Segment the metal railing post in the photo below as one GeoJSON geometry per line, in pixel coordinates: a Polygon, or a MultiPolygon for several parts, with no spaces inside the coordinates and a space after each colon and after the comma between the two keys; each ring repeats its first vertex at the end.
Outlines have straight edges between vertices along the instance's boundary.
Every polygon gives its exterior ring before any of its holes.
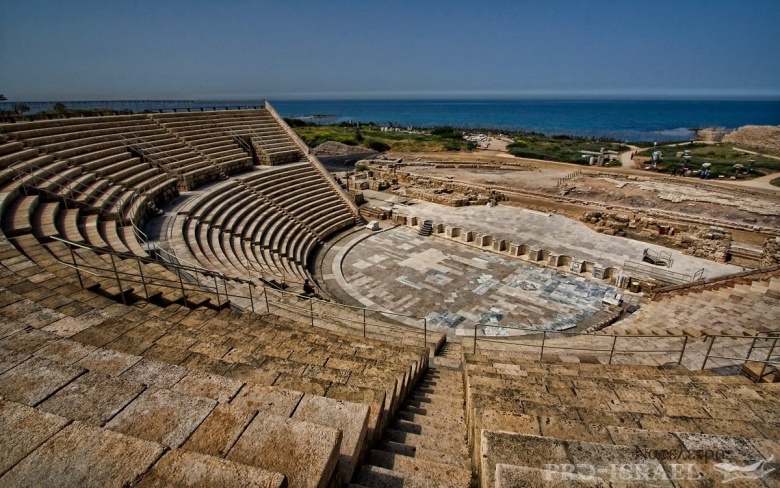
{"type": "Polygon", "coordinates": [[[473,354],[477,354],[476,353],[477,344],[478,324],[475,324],[474,330],[473,347],[473,354]]]}
{"type": "Polygon", "coordinates": [[[79,284],[79,286],[83,289],[84,287],[81,275],[76,261],[75,254],[72,247],[68,243],[68,246],[71,256],[73,263],[77,276],[79,284]]]}
{"type": "Polygon", "coordinates": [[[225,291],[225,295],[226,301],[227,302],[229,303],[230,301],[228,289],[227,277],[226,277],[223,275],[222,277],[225,291]]]}
{"type": "Polygon", "coordinates": [[[124,291],[122,288],[121,281],[116,267],[115,260],[113,254],[109,254],[111,261],[112,266],[115,276],[119,290],[120,295],[122,299],[122,304],[127,305],[126,299],[124,295],[124,291]]]}
{"type": "Polygon", "coordinates": [[[182,295],[182,299],[185,305],[186,305],[186,296],[183,284],[183,282],[181,274],[181,270],[179,266],[176,266],[177,274],[179,280],[181,293],[182,295]]]}
{"type": "Polygon", "coordinates": [[[543,358],[544,350],[545,346],[546,336],[547,331],[543,331],[543,335],[542,342],[540,350],[540,354],[539,361],[540,363],[543,362],[543,358]]]}
{"type": "Polygon", "coordinates": [[[716,336],[709,336],[705,337],[712,340],[711,341],[707,349],[702,365],[700,369],[704,370],[709,358],[709,355],[712,349],[716,339],[716,336]]]}
{"type": "MultiPolygon", "coordinates": [[[[424,322],[424,342],[423,346],[426,347],[427,347],[427,317],[425,317],[423,318],[424,322]]],[[[434,349],[434,355],[436,351],[434,349]]]]}
{"type": "Polygon", "coordinates": [[[761,370],[756,380],[756,383],[760,382],[764,375],[771,359],[771,356],[776,346],[778,341],[778,337],[775,337],[772,345],[769,349],[766,359],[763,363],[761,370]]]}
{"type": "Polygon", "coordinates": [[[610,351],[610,357],[609,355],[608,365],[611,365],[615,349],[617,339],[618,335],[614,335],[610,351]]]}
{"type": "Polygon", "coordinates": [[[214,282],[216,295],[218,303],[218,307],[221,307],[221,302],[219,289],[216,275],[213,275],[214,282]]]}
{"type": "Polygon", "coordinates": [[[683,359],[687,344],[689,336],[685,335],[684,334],[683,344],[677,363],[679,365],[681,365],[683,359]]]}
{"type": "Polygon", "coordinates": [[[255,313],[252,290],[253,284],[250,282],[247,283],[248,288],[250,301],[250,305],[252,313],[255,313]]]}
{"type": "Polygon", "coordinates": [[[314,324],[313,305],[313,299],[310,298],[309,300],[310,306],[310,313],[311,325],[313,328],[314,324]]]}
{"type": "Polygon", "coordinates": [[[137,261],[140,275],[141,277],[144,290],[144,293],[147,300],[149,299],[149,295],[146,283],[145,282],[145,277],[143,271],[141,262],[140,257],[136,257],[137,261]]]}
{"type": "Polygon", "coordinates": [[[363,337],[366,338],[366,309],[364,308],[362,309],[363,319],[363,337]]]}

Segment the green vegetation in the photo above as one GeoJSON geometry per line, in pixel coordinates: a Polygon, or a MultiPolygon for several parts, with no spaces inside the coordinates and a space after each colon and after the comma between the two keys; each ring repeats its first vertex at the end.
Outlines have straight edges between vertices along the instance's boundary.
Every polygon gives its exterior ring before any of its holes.
{"type": "Polygon", "coordinates": [[[746,153],[733,149],[732,145],[695,143],[689,144],[660,146],[643,150],[640,155],[650,157],[653,151],[660,151],[663,159],[659,167],[661,172],[668,172],[681,169],[684,161],[682,155],[685,150],[689,150],[691,155],[689,169],[699,169],[703,163],[711,163],[712,178],[716,178],[721,175],[728,177],[734,175],[734,164],[741,164],[747,169],[750,160],[755,160],[752,176],[759,176],[773,172],[780,171],[780,160],[758,155],[746,153]]]}
{"type": "Polygon", "coordinates": [[[369,169],[368,165],[364,163],[357,163],[355,166],[355,170],[356,172],[360,172],[365,171],[369,169]]]}
{"type": "Polygon", "coordinates": [[[771,180],[770,183],[771,185],[780,187],[780,177],[779,177],[771,180]]]}
{"type": "Polygon", "coordinates": [[[359,127],[348,123],[343,123],[336,125],[319,125],[305,121],[293,119],[284,119],[309,147],[314,147],[327,141],[334,141],[349,145],[360,145],[382,152],[386,151],[403,152],[456,151],[473,149],[474,144],[462,139],[462,132],[450,127],[438,128],[428,131],[416,131],[412,133],[389,131],[381,131],[380,127],[374,124],[361,124],[359,127]]]}
{"type": "Polygon", "coordinates": [[[607,141],[582,138],[571,136],[546,136],[542,134],[530,132],[518,134],[515,138],[515,142],[508,146],[509,152],[515,156],[520,157],[583,164],[587,165],[589,160],[582,155],[581,150],[598,151],[602,148],[619,152],[629,151],[629,147],[614,141],[607,141]]]}

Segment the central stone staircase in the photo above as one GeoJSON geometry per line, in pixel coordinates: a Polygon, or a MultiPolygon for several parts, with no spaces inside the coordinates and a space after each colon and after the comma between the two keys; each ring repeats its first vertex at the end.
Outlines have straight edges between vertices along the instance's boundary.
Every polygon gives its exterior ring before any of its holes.
{"type": "Polygon", "coordinates": [[[355,477],[352,487],[384,488],[403,487],[468,487],[471,480],[471,465],[467,449],[461,352],[460,344],[444,343],[437,356],[432,359],[427,373],[417,385],[413,392],[395,415],[380,441],[369,453],[365,463],[355,477]]]}

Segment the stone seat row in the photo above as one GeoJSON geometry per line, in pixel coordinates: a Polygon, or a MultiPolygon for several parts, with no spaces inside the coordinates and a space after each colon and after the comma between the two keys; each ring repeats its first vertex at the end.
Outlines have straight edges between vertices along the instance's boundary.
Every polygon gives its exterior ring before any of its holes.
{"type": "MultiPolygon", "coordinates": [[[[184,315],[186,323],[171,322],[180,315],[152,321],[126,306],[122,315],[105,317],[107,309],[94,310],[85,305],[78,309],[79,317],[89,317],[90,313],[101,313],[102,322],[97,324],[78,324],[54,310],[28,309],[35,304],[28,303],[26,322],[43,327],[44,332],[27,333],[25,341],[34,341],[36,347],[52,341],[61,342],[57,334],[67,336],[78,331],[72,338],[89,347],[104,347],[114,351],[113,356],[130,360],[138,355],[230,377],[260,383],[294,385],[297,389],[323,395],[329,390],[360,393],[360,386],[374,388],[374,393],[364,392],[363,396],[372,400],[374,411],[371,424],[372,432],[380,420],[385,423],[390,411],[405,394],[423,360],[418,353],[406,353],[401,347],[390,355],[355,349],[355,345],[365,345],[366,341],[356,341],[331,334],[324,338],[317,331],[304,341],[299,334],[273,319],[266,321],[265,330],[242,331],[237,321],[226,322],[221,315],[210,319],[197,311],[184,315]],[[128,317],[138,320],[148,319],[140,326],[128,317]],[[221,345],[227,337],[231,346],[221,345]],[[385,396],[387,400],[387,411],[383,412],[385,396]]],[[[43,297],[48,301],[64,299],[38,290],[27,290],[27,296],[43,297]]],[[[11,307],[9,317],[17,312],[11,307]]],[[[123,310],[117,304],[112,309],[123,310]]]]}
{"type": "Polygon", "coordinates": [[[226,167],[229,173],[249,169],[251,165],[251,156],[245,152],[233,138],[221,131],[219,127],[207,118],[201,121],[180,121],[181,117],[158,119],[156,115],[151,116],[159,122],[161,126],[174,133],[182,140],[201,154],[217,164],[226,167]]]}
{"type": "MultiPolygon", "coordinates": [[[[71,363],[80,362],[76,367],[87,368],[87,372],[79,371],[69,384],[56,388],[59,393],[73,388],[81,398],[97,408],[106,407],[95,398],[105,398],[118,386],[96,381],[113,370],[122,374],[132,370],[151,380],[174,381],[179,375],[208,377],[206,392],[217,382],[238,381],[247,391],[244,396],[265,405],[279,405],[278,395],[289,400],[289,395],[299,395],[289,401],[299,409],[305,404],[299,397],[307,398],[305,393],[295,393],[302,389],[317,398],[327,396],[357,398],[381,412],[383,398],[390,398],[411,385],[415,375],[424,368],[427,354],[419,348],[414,352],[404,353],[408,348],[396,346],[393,351],[383,351],[384,343],[316,331],[303,334],[288,321],[264,326],[264,331],[257,331],[257,319],[242,319],[233,312],[193,311],[176,306],[164,309],[142,302],[143,308],[126,307],[84,291],[74,291],[51,276],[47,281],[18,283],[18,276],[7,276],[2,285],[15,282],[0,297],[5,318],[25,320],[17,326],[6,324],[0,347],[22,355],[34,355],[41,351],[47,351],[41,358],[29,357],[9,371],[17,372],[0,378],[0,385],[8,385],[9,391],[20,391],[17,381],[26,384],[42,384],[28,379],[43,376],[49,385],[61,378],[55,365],[40,362],[67,357],[71,363]],[[273,369],[260,370],[251,363],[234,362],[220,350],[220,341],[228,338],[237,346],[264,346],[251,359],[256,364],[275,364],[278,372],[275,379],[269,374],[273,369]],[[407,360],[407,372],[390,367],[388,361],[399,365],[407,360]],[[46,310],[39,307],[33,312],[37,303],[59,306],[46,310]],[[393,383],[384,371],[400,374],[393,383]],[[262,401],[262,394],[269,392],[273,397],[267,402],[262,401]],[[309,361],[293,367],[297,358],[305,358],[309,361]],[[198,326],[197,340],[193,342],[188,335],[194,333],[198,326]],[[338,372],[337,367],[348,368],[348,376],[338,372]],[[282,384],[295,391],[288,393],[280,388],[282,384]],[[317,346],[324,352],[317,354],[310,348],[317,346]],[[167,317],[149,320],[155,313],[167,317]],[[303,347],[301,341],[305,336],[309,348],[303,347]],[[275,337],[280,346],[269,346],[275,337]],[[252,331],[261,333],[249,340],[252,331]],[[190,352],[178,348],[176,344],[188,348],[190,352]],[[336,381],[345,377],[350,378],[345,382],[336,381]],[[358,386],[367,382],[371,387],[358,386]],[[31,296],[34,300],[26,299],[21,296],[31,296]],[[46,286],[57,286],[53,291],[46,286]],[[141,326],[134,322],[144,320],[141,326]],[[141,343],[153,338],[154,342],[141,343]],[[263,386],[271,382],[276,386],[263,386]],[[278,356],[270,355],[274,350],[278,356]]],[[[168,428],[178,429],[182,423],[177,416],[186,408],[177,402],[182,399],[178,392],[160,392],[162,385],[157,385],[132,395],[135,399],[120,410],[132,419],[123,425],[142,437],[156,435],[168,428]],[[154,416],[142,412],[167,412],[165,427],[153,422],[154,416]]],[[[231,405],[216,405],[202,421],[190,438],[213,440],[213,432],[223,433],[231,425],[238,436],[253,416],[231,405]],[[235,426],[235,415],[243,415],[242,426],[235,426]]],[[[277,426],[290,436],[291,420],[279,419],[280,425],[268,424],[244,430],[244,436],[251,432],[251,439],[241,438],[228,441],[236,448],[244,440],[254,447],[267,436],[273,436],[277,426]]],[[[312,415],[332,421],[335,415],[348,420],[348,426],[361,425],[360,417],[345,409],[343,400],[334,412],[324,409],[334,401],[313,400],[312,415]]],[[[319,440],[318,449],[330,450],[327,463],[325,453],[314,466],[335,465],[333,453],[340,450],[339,444],[327,443],[328,449],[319,440]]],[[[294,454],[308,452],[304,446],[312,444],[310,428],[303,436],[294,436],[294,454]],[[296,440],[304,437],[308,439],[302,446],[296,440]]],[[[369,407],[364,406],[364,423],[375,428],[380,425],[380,418],[388,419],[388,414],[369,415],[369,407]]],[[[278,465],[262,465],[285,473],[291,481],[306,470],[298,466],[294,469],[277,469],[278,465]]],[[[239,357],[248,358],[239,347],[231,347],[234,361],[239,357]]],[[[259,462],[256,458],[266,456],[268,450],[254,451],[251,464],[259,462]]],[[[185,400],[187,415],[193,415],[189,398],[185,400]]],[[[112,419],[107,426],[111,430],[121,421],[112,419]]],[[[33,277],[41,279],[48,273],[40,272],[33,277]]],[[[74,408],[80,415],[88,409],[74,408]]],[[[199,386],[196,395],[202,396],[201,390],[199,386]]],[[[122,387],[134,391],[123,382],[122,387]]],[[[241,393],[233,398],[243,398],[241,393]]],[[[61,404],[70,403],[62,399],[61,404]]],[[[294,420],[297,414],[291,412],[294,420]]],[[[207,449],[219,447],[211,445],[207,449]]]]}
{"type": "MultiPolygon", "coordinates": [[[[53,134],[37,139],[22,139],[25,144],[35,145],[35,149],[55,157],[58,163],[65,162],[75,171],[80,167],[89,172],[100,172],[120,168],[126,169],[136,173],[138,169],[130,170],[133,164],[141,162],[146,165],[155,164],[163,165],[167,171],[181,172],[193,183],[202,178],[207,169],[216,174],[214,168],[209,163],[149,121],[137,120],[133,126],[119,126],[100,130],[108,134],[95,136],[88,132],[79,132],[79,123],[75,127],[59,126],[50,130],[71,130],[57,135],[59,142],[52,142],[53,134]],[[153,155],[144,151],[143,161],[138,160],[141,149],[134,154],[127,147],[136,147],[137,140],[142,140],[146,146],[159,144],[153,155]],[[135,157],[136,163],[131,163],[135,157]]],[[[11,133],[12,137],[26,132],[11,133]]]]}
{"type": "Polygon", "coordinates": [[[322,239],[327,235],[354,222],[354,217],[349,210],[346,205],[319,173],[307,161],[284,166],[279,170],[271,172],[262,172],[255,176],[242,178],[245,184],[271,201],[284,208],[308,227],[322,239]]]}
{"type": "MultiPolygon", "coordinates": [[[[220,269],[229,270],[250,279],[255,279],[260,270],[249,267],[259,262],[262,269],[270,270],[272,275],[286,275],[302,280],[309,276],[304,269],[308,254],[317,241],[316,237],[299,223],[285,215],[280,209],[237,182],[233,182],[199,201],[189,209],[188,218],[183,221],[183,236],[190,251],[205,266],[216,266],[220,269]]],[[[178,216],[175,225],[179,224],[178,216]]]]}
{"type": "Polygon", "coordinates": [[[674,460],[670,458],[658,460],[659,452],[680,452],[693,461],[693,474],[698,480],[713,483],[723,481],[713,463],[722,461],[749,464],[780,453],[779,390],[769,385],[757,385],[740,376],[718,376],[708,372],[689,371],[681,367],[654,367],[629,365],[561,364],[542,364],[515,358],[465,354],[464,381],[466,386],[467,418],[472,458],[483,486],[516,486],[511,483],[521,483],[525,486],[545,486],[545,480],[566,483],[565,470],[576,465],[585,478],[584,467],[605,468],[591,482],[619,484],[622,480],[608,468],[615,464],[638,466],[661,474],[652,484],[670,487],[674,460]],[[719,460],[695,456],[708,450],[720,454],[719,460]]]}
{"type": "Polygon", "coordinates": [[[774,275],[764,280],[753,281],[748,284],[741,283],[721,284],[715,289],[704,289],[690,292],[684,295],[663,296],[660,300],[647,303],[632,315],[602,330],[602,333],[624,334],[639,331],[656,335],[681,334],[697,337],[707,334],[719,334],[753,336],[763,332],[780,331],[780,273],[775,270],[774,275]],[[723,320],[726,315],[729,319],[723,320]]]}
{"type": "Polygon", "coordinates": [[[213,134],[215,129],[226,135],[222,139],[225,143],[236,144],[232,139],[233,134],[246,136],[246,127],[259,128],[253,135],[260,137],[262,147],[272,154],[292,150],[300,154],[300,150],[279,125],[276,121],[265,109],[226,112],[158,114],[152,116],[165,126],[182,134],[186,138],[190,138],[194,141],[211,137],[210,141],[214,143],[213,134]],[[261,121],[259,127],[255,125],[257,120],[261,121]]]}

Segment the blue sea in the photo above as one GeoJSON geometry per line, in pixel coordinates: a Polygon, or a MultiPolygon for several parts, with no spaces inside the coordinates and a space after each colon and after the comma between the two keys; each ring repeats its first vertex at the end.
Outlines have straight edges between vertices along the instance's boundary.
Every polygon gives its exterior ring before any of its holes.
{"type": "Polygon", "coordinates": [[[317,123],[360,122],[373,122],[380,125],[427,127],[447,125],[468,129],[518,130],[539,132],[549,135],[563,134],[631,141],[685,141],[693,137],[692,129],[707,127],[720,127],[732,129],[745,125],[780,125],[780,100],[761,101],[757,100],[726,101],[712,100],[695,101],[690,100],[524,100],[370,100],[270,101],[282,116],[305,118],[317,123]]]}
{"type": "MultiPolygon", "coordinates": [[[[780,125],[780,100],[575,100],[571,99],[545,100],[538,99],[502,100],[436,100],[271,100],[271,104],[285,117],[303,118],[320,124],[346,122],[371,122],[385,126],[416,127],[451,126],[467,129],[516,130],[540,132],[549,135],[565,134],[597,138],[609,138],[624,141],[686,141],[693,136],[692,130],[705,127],[718,127],[732,129],[745,125],[780,125]]],[[[152,110],[232,108],[262,106],[263,100],[173,100],[167,101],[115,100],[109,101],[64,102],[69,107],[86,109],[107,107],[116,110],[128,109],[137,112],[147,109],[152,110]]],[[[50,110],[54,102],[26,102],[31,106],[31,113],[41,110],[50,110]]],[[[0,102],[0,110],[12,110],[13,102],[0,102]]]]}

